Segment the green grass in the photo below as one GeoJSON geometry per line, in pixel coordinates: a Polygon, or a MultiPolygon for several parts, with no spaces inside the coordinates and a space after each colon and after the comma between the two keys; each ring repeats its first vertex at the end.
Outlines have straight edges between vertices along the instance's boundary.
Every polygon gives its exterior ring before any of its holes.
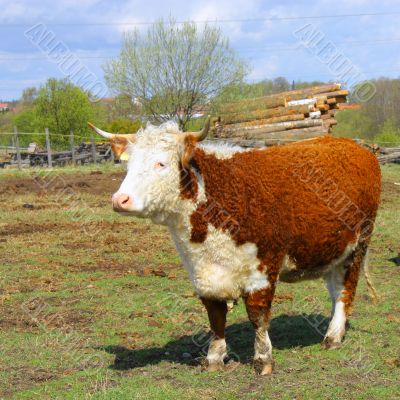
{"type": "Polygon", "coordinates": [[[330,306],[327,292],[322,281],[279,285],[270,330],[276,367],[271,377],[256,377],[251,366],[253,335],[242,302],[229,313],[227,335],[231,358],[241,360],[240,365],[232,372],[203,373],[199,365],[207,345],[208,321],[201,303],[195,296],[166,230],[147,221],[123,218],[113,213],[109,206],[109,197],[123,175],[123,167],[103,166],[52,170],[50,176],[62,176],[72,187],[73,199],[93,210],[77,222],[68,211],[70,204],[60,201],[60,189],[42,192],[28,185],[34,171],[0,171],[0,199],[2,206],[0,219],[0,399],[296,399],[400,399],[400,299],[398,286],[400,267],[388,260],[399,254],[400,192],[400,165],[383,166],[384,188],[381,206],[371,247],[372,276],[381,298],[376,306],[369,300],[364,279],[360,280],[353,314],[343,347],[335,351],[321,350],[320,343],[327,325],[330,306]],[[76,186],[77,178],[88,183],[87,187],[76,186]],[[182,358],[184,352],[191,353],[191,359],[182,358]],[[33,209],[23,208],[26,203],[33,204],[33,209]],[[90,235],[84,232],[87,227],[91,228],[90,235]],[[24,187],[14,186],[23,181],[24,187]]]}
{"type": "Polygon", "coordinates": [[[30,176],[34,175],[38,173],[47,173],[57,175],[64,175],[74,173],[84,174],[90,172],[95,171],[112,172],[116,170],[124,170],[124,164],[114,164],[111,162],[107,161],[100,164],[94,164],[92,163],[81,166],[72,165],[68,165],[61,167],[56,166],[49,169],[41,167],[32,167],[19,169],[13,166],[12,168],[0,169],[0,177],[11,177],[26,176],[30,176]]]}

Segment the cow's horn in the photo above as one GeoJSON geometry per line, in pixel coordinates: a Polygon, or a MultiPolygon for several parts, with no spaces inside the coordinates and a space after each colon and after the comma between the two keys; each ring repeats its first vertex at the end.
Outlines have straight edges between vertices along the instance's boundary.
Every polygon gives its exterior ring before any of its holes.
{"type": "Polygon", "coordinates": [[[92,123],[88,122],[88,126],[102,136],[106,138],[111,139],[115,137],[115,135],[113,134],[102,130],[93,125],[92,123]]]}
{"type": "Polygon", "coordinates": [[[203,140],[207,137],[210,126],[210,116],[208,116],[204,126],[202,130],[198,132],[189,133],[195,137],[196,141],[199,142],[203,140]]]}

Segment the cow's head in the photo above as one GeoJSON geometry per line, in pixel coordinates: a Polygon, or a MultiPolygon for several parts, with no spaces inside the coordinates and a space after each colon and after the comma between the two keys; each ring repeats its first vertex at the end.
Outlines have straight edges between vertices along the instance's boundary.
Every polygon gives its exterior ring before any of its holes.
{"type": "Polygon", "coordinates": [[[113,209],[118,212],[128,213],[145,218],[149,217],[160,222],[165,221],[169,214],[179,208],[180,194],[180,181],[183,171],[188,168],[195,143],[204,139],[207,135],[210,125],[209,118],[201,132],[180,132],[176,123],[171,122],[165,123],[157,127],[150,125],[134,134],[126,135],[109,133],[101,130],[89,123],[89,126],[102,136],[110,140],[114,152],[117,156],[128,154],[128,163],[127,174],[119,189],[112,197],[113,209]]]}

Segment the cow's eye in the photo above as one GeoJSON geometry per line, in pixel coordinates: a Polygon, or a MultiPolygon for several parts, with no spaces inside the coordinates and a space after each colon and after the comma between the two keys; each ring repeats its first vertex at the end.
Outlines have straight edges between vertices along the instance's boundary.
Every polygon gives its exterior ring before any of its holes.
{"type": "Polygon", "coordinates": [[[156,161],[155,166],[157,169],[161,169],[165,167],[166,165],[162,162],[157,162],[156,161]]]}

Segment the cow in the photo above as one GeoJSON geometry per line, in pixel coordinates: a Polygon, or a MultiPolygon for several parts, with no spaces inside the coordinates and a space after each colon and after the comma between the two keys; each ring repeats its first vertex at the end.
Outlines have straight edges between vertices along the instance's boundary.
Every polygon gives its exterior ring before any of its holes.
{"type": "Polygon", "coordinates": [[[203,142],[211,125],[209,119],[200,132],[182,132],[174,122],[164,123],[157,127],[150,125],[135,134],[123,135],[108,133],[90,125],[99,134],[109,139],[117,156],[128,153],[127,174],[119,189],[112,197],[112,207],[117,212],[151,220],[167,226],[191,281],[208,314],[212,335],[205,362],[205,369],[211,371],[223,369],[227,351],[225,333],[227,302],[243,298],[249,319],[255,329],[254,364],[256,371],[262,375],[271,374],[273,369],[272,346],[268,333],[271,306],[278,281],[288,282],[324,278],[332,301],[332,318],[322,343],[325,348],[339,348],[345,333],[345,326],[354,298],[360,270],[366,262],[368,248],[379,203],[381,187],[381,175],[378,161],[374,155],[351,140],[327,136],[264,149],[247,149],[222,143],[203,142]]]}

